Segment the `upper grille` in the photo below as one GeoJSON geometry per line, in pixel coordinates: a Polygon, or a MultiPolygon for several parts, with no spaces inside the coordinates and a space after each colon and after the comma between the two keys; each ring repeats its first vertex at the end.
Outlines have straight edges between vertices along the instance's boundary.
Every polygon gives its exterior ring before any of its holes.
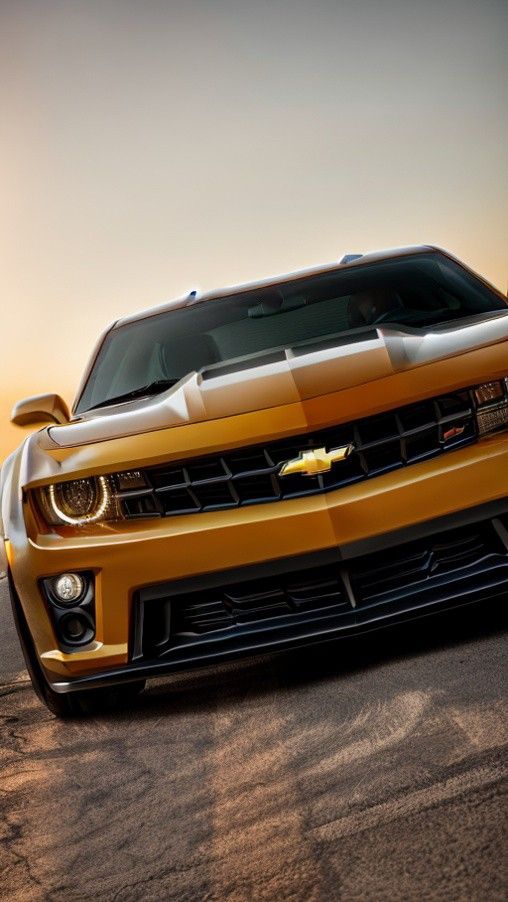
{"type": "Polygon", "coordinates": [[[119,494],[125,517],[167,516],[223,509],[326,492],[424,460],[475,441],[477,434],[470,391],[464,390],[349,423],[256,446],[244,447],[219,454],[144,470],[149,488],[119,494]],[[312,477],[297,475],[279,477],[281,465],[301,452],[323,447],[330,449],[350,444],[356,449],[345,461],[333,466],[330,472],[312,477]]]}

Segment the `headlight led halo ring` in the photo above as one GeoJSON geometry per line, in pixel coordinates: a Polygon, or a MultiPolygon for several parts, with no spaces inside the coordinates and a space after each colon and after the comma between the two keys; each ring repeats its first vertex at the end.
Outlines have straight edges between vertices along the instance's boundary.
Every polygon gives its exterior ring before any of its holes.
{"type": "Polygon", "coordinates": [[[112,498],[111,491],[107,479],[103,476],[99,476],[95,478],[99,488],[99,497],[97,505],[93,513],[89,513],[82,516],[74,517],[68,515],[60,507],[56,496],[58,484],[51,484],[48,491],[50,504],[55,514],[61,521],[70,525],[83,525],[94,522],[102,518],[111,502],[112,498]]]}

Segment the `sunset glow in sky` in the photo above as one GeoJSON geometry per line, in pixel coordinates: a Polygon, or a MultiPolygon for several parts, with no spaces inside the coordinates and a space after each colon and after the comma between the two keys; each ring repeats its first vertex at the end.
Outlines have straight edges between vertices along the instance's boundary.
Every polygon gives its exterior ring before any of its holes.
{"type": "Polygon", "coordinates": [[[353,2],[266,0],[143,0],[2,0],[0,7],[0,83],[3,134],[0,143],[0,423],[0,460],[21,441],[25,432],[7,424],[12,403],[25,395],[57,390],[70,402],[98,334],[114,318],[197,288],[213,288],[332,261],[346,253],[407,244],[431,243],[446,247],[505,291],[508,283],[508,3],[495,0],[480,3],[463,0],[357,0],[353,2]]]}

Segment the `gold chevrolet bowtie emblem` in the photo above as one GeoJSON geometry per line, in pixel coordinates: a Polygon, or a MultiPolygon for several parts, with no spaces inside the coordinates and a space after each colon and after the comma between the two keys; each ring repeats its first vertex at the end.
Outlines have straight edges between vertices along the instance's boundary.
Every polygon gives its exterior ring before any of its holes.
{"type": "Polygon", "coordinates": [[[344,461],[354,449],[354,444],[349,444],[338,448],[327,451],[325,447],[307,451],[302,451],[297,458],[288,461],[283,465],[279,475],[284,476],[298,474],[308,476],[314,476],[331,470],[333,464],[339,462],[344,461]]]}

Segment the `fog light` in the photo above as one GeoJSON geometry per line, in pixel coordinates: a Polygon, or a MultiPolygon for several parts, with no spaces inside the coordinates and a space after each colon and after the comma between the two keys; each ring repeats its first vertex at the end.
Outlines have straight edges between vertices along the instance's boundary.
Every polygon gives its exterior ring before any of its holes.
{"type": "Polygon", "coordinates": [[[85,584],[83,577],[75,573],[64,573],[54,581],[53,586],[55,594],[59,601],[65,604],[73,604],[83,595],[85,584]]]}
{"type": "Polygon", "coordinates": [[[67,614],[62,618],[59,625],[61,634],[64,641],[69,644],[82,644],[89,641],[93,638],[94,632],[88,617],[84,614],[78,611],[67,614]]]}

